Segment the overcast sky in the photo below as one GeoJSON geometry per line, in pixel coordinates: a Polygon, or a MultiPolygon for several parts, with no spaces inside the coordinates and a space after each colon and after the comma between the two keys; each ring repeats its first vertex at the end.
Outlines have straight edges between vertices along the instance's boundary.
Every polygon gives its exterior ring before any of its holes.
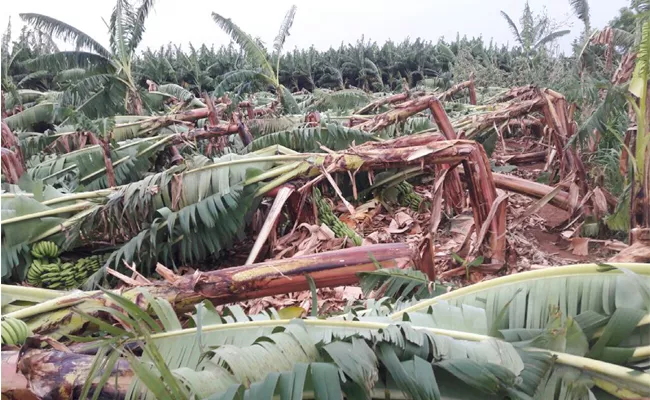
{"type": "MultiPolygon", "coordinates": [[[[334,0],[325,1],[299,0],[256,0],[234,1],[196,0],[158,0],[146,24],[147,29],[139,50],[172,42],[185,46],[190,42],[196,46],[202,44],[228,44],[228,38],[210,18],[213,11],[231,19],[249,34],[259,37],[267,43],[271,43],[286,12],[293,3],[298,9],[285,49],[306,48],[313,44],[318,49],[323,50],[341,43],[355,42],[362,34],[381,43],[389,39],[400,41],[408,37],[415,38],[419,37],[435,41],[439,38],[454,39],[458,31],[468,36],[483,36],[486,42],[493,38],[495,42],[513,44],[512,34],[499,11],[506,11],[517,23],[524,5],[524,0],[334,0]]],[[[102,19],[108,21],[115,1],[109,0],[22,0],[18,1],[2,0],[1,22],[4,30],[10,14],[15,36],[23,23],[17,14],[29,12],[44,14],[61,20],[85,32],[101,43],[108,45],[107,29],[102,19]]],[[[541,11],[545,4],[549,15],[558,22],[564,23],[572,33],[559,41],[560,49],[569,50],[572,39],[579,35],[583,25],[572,13],[568,0],[529,0],[534,11],[541,11]]],[[[629,0],[590,0],[592,27],[600,28],[613,18],[620,8],[629,4],[629,0]]]]}

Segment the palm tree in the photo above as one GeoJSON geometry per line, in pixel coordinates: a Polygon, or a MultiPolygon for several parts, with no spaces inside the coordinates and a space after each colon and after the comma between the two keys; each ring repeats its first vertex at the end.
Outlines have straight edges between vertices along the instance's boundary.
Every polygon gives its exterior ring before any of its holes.
{"type": "Polygon", "coordinates": [[[233,41],[240,45],[255,68],[236,70],[225,74],[217,89],[224,90],[238,84],[248,81],[260,81],[273,86],[283,106],[289,113],[298,113],[298,107],[289,90],[280,83],[280,63],[281,53],[295,16],[297,6],[293,5],[286,14],[282,24],[273,44],[273,52],[270,57],[258,42],[250,35],[245,32],[230,19],[213,12],[212,17],[219,27],[231,37],[233,41]]]}
{"type": "Polygon", "coordinates": [[[97,41],[79,29],[51,17],[35,13],[20,14],[21,18],[35,28],[49,35],[75,44],[75,51],[57,51],[51,54],[38,57],[33,63],[55,69],[62,64],[79,72],[76,80],[65,90],[60,106],[70,106],[90,116],[113,115],[121,111],[137,115],[143,114],[143,102],[139,87],[136,83],[132,67],[135,57],[135,51],[140,43],[145,29],[144,24],[155,0],[144,0],[136,7],[127,0],[117,0],[110,19],[109,29],[110,33],[110,49],[105,48],[97,41]]]}
{"type": "Polygon", "coordinates": [[[570,30],[554,31],[550,32],[550,20],[545,16],[535,18],[530,8],[528,1],[526,1],[523,14],[520,19],[521,29],[519,29],[510,16],[502,10],[501,15],[506,19],[517,42],[521,47],[525,55],[530,59],[534,52],[556,39],[570,33],[570,30]]]}

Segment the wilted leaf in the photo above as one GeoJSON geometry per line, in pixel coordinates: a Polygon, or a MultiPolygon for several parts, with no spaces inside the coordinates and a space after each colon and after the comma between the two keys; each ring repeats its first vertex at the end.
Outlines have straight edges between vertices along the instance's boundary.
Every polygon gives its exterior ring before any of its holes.
{"type": "Polygon", "coordinates": [[[572,246],[573,248],[572,253],[575,255],[583,256],[587,256],[589,254],[588,245],[590,240],[591,239],[587,238],[578,237],[576,238],[571,239],[572,246]]]}

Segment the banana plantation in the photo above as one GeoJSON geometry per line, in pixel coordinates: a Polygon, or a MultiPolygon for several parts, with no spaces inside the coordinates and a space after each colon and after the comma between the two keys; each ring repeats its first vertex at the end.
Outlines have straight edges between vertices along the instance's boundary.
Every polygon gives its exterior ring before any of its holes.
{"type": "Polygon", "coordinates": [[[459,35],[453,40],[359,41],[326,50],[290,49],[292,24],[301,14],[295,5],[288,10],[275,38],[255,38],[238,26],[247,16],[198,15],[203,31],[228,34],[228,46],[170,44],[154,50],[140,46],[154,0],[118,0],[106,25],[109,38],[93,38],[66,22],[39,13],[19,14],[24,26],[16,39],[10,25],[2,38],[1,326],[3,399],[650,399],[650,110],[648,100],[650,65],[650,1],[634,0],[605,26],[592,26],[588,0],[568,0],[580,31],[568,54],[557,52],[557,40],[570,32],[523,3],[520,17],[501,12],[498,22],[510,28],[513,42],[507,46],[459,35]]]}

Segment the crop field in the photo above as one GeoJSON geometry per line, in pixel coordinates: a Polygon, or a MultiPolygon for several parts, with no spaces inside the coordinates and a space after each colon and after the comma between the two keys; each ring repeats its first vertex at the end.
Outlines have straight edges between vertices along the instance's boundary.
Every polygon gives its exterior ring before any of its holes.
{"type": "Polygon", "coordinates": [[[502,13],[500,22],[511,28],[513,46],[458,36],[453,40],[359,41],[322,51],[312,48],[289,50],[293,21],[301,16],[297,6],[290,7],[274,38],[255,38],[236,25],[241,16],[204,15],[205,24],[230,36],[229,46],[173,45],[143,49],[141,43],[154,0],[117,0],[107,24],[109,46],[63,21],[42,14],[19,14],[24,26],[16,38],[10,25],[2,38],[2,180],[1,184],[2,278],[2,399],[650,399],[650,111],[647,98],[650,69],[650,1],[635,0],[603,27],[592,27],[588,0],[568,0],[581,32],[568,54],[557,52],[556,41],[570,32],[523,3],[521,17],[502,13]]]}

